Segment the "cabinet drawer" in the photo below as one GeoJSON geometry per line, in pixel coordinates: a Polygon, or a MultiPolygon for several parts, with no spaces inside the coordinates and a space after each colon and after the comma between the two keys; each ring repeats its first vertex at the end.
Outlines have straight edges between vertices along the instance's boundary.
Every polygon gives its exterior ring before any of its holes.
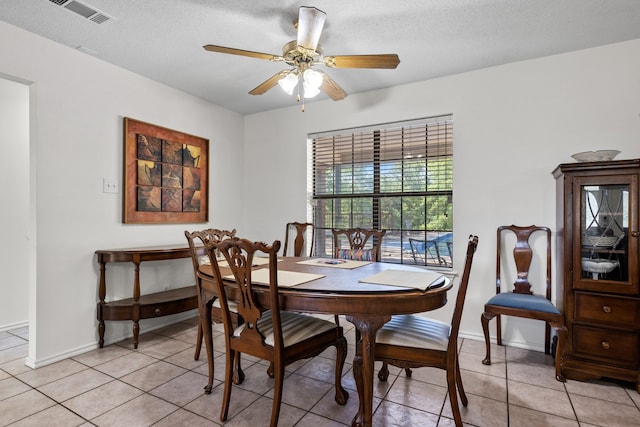
{"type": "Polygon", "coordinates": [[[595,294],[580,292],[575,292],[575,319],[579,321],[594,322],[603,324],[614,325],[637,329],[640,324],[640,301],[636,299],[595,294]]]}
{"type": "Polygon", "coordinates": [[[638,334],[634,333],[617,331],[601,328],[593,328],[574,324],[573,329],[573,334],[574,352],[576,356],[605,361],[612,364],[635,367],[638,367],[638,334]]]}

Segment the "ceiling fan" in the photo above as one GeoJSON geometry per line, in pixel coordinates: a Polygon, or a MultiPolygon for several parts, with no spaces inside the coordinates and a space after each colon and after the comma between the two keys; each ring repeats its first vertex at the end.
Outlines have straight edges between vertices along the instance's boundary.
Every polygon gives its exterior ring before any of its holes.
{"type": "Polygon", "coordinates": [[[324,72],[315,70],[311,67],[318,65],[323,65],[333,68],[356,68],[395,69],[400,62],[398,54],[349,55],[333,56],[323,56],[323,51],[318,43],[327,15],[316,7],[299,7],[299,16],[296,24],[297,30],[297,39],[284,44],[282,55],[277,55],[207,44],[203,47],[208,51],[237,55],[273,61],[282,61],[293,68],[280,71],[250,91],[249,94],[256,95],[264,94],[278,83],[286,93],[291,94],[298,88],[297,99],[300,100],[301,91],[304,98],[310,98],[317,95],[322,89],[334,102],[345,98],[347,94],[339,85],[324,72]]]}

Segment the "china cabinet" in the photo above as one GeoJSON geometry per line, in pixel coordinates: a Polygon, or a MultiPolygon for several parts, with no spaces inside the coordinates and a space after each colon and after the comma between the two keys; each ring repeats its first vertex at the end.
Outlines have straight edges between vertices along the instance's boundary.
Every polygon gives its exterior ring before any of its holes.
{"type": "Polygon", "coordinates": [[[563,307],[568,334],[562,365],[562,372],[566,378],[581,380],[609,378],[633,382],[640,394],[640,287],[639,266],[640,256],[638,243],[639,229],[639,199],[640,159],[560,164],[554,171],[557,193],[557,219],[558,287],[557,304],[563,307]]]}

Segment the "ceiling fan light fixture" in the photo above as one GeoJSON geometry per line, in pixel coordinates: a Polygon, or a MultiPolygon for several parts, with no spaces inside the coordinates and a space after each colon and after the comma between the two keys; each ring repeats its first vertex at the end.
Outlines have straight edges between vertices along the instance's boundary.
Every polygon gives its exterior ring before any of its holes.
{"type": "Polygon", "coordinates": [[[321,73],[310,68],[305,70],[303,74],[303,78],[305,83],[312,88],[319,89],[322,83],[323,77],[321,73]]]}
{"type": "Polygon", "coordinates": [[[291,68],[279,71],[253,89],[249,91],[249,95],[261,95],[278,85],[288,94],[292,95],[295,90],[297,102],[302,100],[302,111],[304,111],[304,98],[311,98],[323,92],[334,101],[340,101],[348,95],[329,75],[321,71],[310,70],[312,66],[321,65],[333,68],[349,68],[394,69],[401,63],[397,54],[342,55],[334,56],[325,56],[321,47],[318,42],[326,20],[326,14],[316,7],[299,7],[298,19],[293,23],[297,29],[297,39],[287,42],[282,49],[282,55],[277,55],[210,44],[203,46],[207,51],[241,56],[277,62],[283,62],[291,68]]]}
{"type": "Polygon", "coordinates": [[[298,83],[298,76],[295,70],[293,70],[278,81],[279,86],[290,96],[298,83]]]}
{"type": "Polygon", "coordinates": [[[314,87],[310,85],[305,81],[303,81],[304,97],[305,98],[312,98],[316,96],[320,93],[320,88],[318,87],[314,87]]]}
{"type": "Polygon", "coordinates": [[[305,6],[299,8],[299,12],[297,38],[297,45],[315,52],[326,18],[326,14],[322,11],[314,7],[303,7],[305,6]]]}

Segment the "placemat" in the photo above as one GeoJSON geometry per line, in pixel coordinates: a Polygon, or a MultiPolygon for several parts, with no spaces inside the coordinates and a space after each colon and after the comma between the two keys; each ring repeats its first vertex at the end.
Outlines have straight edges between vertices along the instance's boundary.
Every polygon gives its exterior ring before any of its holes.
{"type": "Polygon", "coordinates": [[[425,290],[440,286],[445,283],[445,278],[441,273],[430,271],[416,271],[396,270],[390,269],[359,280],[359,282],[395,286],[425,290]]]}
{"type": "MultiPolygon", "coordinates": [[[[279,287],[291,287],[325,277],[325,275],[290,271],[284,270],[278,270],[277,273],[279,287]]],[[[252,271],[252,283],[269,285],[269,268],[264,268],[252,271]]],[[[224,279],[234,280],[233,275],[224,276],[224,279]]]]}
{"type": "Polygon", "coordinates": [[[297,262],[298,264],[313,265],[323,267],[351,269],[357,268],[372,263],[369,261],[360,261],[340,259],[317,258],[313,259],[297,262]]]}

